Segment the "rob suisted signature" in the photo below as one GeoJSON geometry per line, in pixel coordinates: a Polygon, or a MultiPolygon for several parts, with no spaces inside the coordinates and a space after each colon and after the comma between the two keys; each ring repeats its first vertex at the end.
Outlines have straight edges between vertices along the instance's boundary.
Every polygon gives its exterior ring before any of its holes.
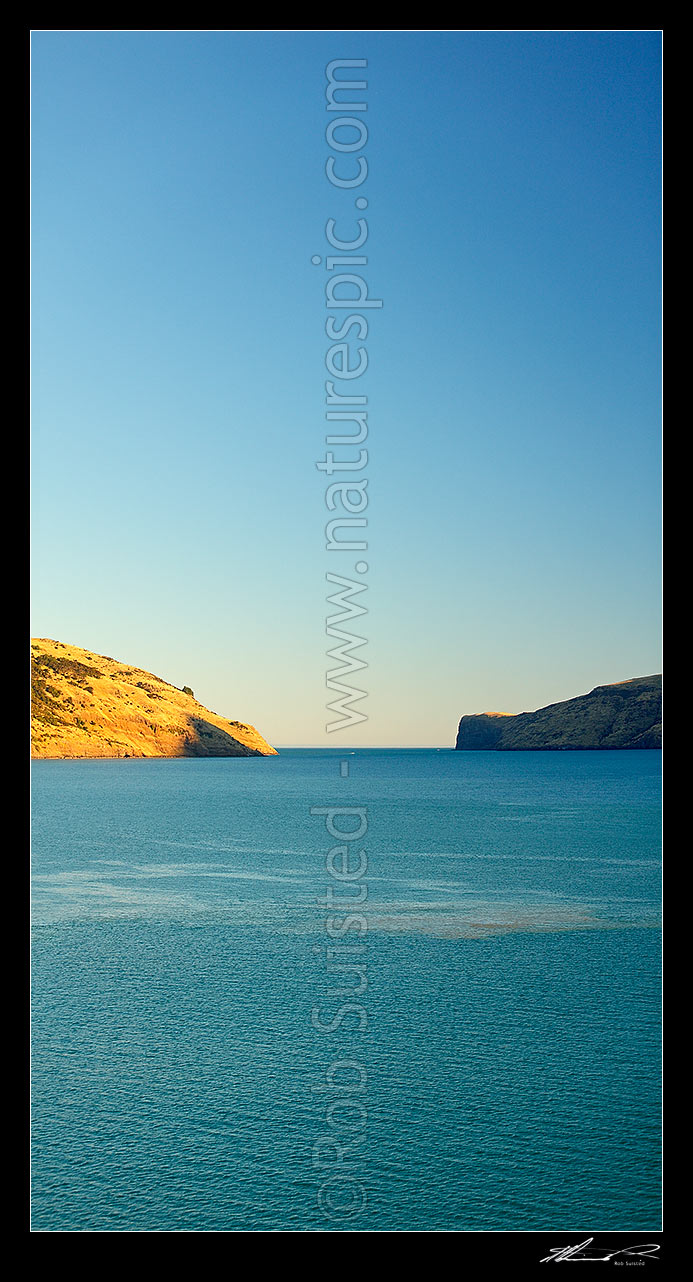
{"type": "Polygon", "coordinates": [[[581,1243],[572,1246],[552,1248],[549,1256],[543,1258],[540,1262],[573,1262],[596,1261],[605,1262],[616,1260],[620,1257],[640,1257],[637,1262],[642,1263],[645,1258],[656,1259],[656,1254],[659,1250],[659,1244],[646,1243],[615,1249],[590,1246],[594,1240],[591,1236],[581,1243]]]}

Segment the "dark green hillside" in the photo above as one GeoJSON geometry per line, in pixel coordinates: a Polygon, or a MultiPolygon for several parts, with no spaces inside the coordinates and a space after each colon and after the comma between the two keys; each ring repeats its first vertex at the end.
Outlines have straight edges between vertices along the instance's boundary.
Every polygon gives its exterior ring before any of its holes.
{"type": "Polygon", "coordinates": [[[561,750],[661,748],[662,675],[653,675],[610,685],[597,687],[588,694],[531,712],[511,715],[489,713],[463,716],[460,720],[455,748],[462,750],[561,750]]]}

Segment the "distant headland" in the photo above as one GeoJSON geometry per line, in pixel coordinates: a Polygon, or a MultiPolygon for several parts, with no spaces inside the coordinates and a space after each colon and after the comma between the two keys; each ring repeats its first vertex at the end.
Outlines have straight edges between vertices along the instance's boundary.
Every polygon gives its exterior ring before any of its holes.
{"type": "Polygon", "coordinates": [[[661,749],[662,691],[662,675],[653,675],[597,687],[587,694],[531,712],[517,714],[487,713],[464,716],[460,719],[455,747],[459,750],[495,750],[506,751],[539,750],[642,749],[661,749]]]}
{"type": "Polygon", "coordinates": [[[150,673],[85,650],[53,640],[33,639],[31,645],[31,724],[32,758],[214,757],[275,755],[275,751],[251,725],[228,720],[200,705],[189,687],[177,688],[150,673]]]}

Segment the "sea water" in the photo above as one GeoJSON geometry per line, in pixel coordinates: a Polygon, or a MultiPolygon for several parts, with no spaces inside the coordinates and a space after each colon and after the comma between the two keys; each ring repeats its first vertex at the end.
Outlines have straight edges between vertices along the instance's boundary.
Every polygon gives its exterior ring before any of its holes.
{"type": "Polygon", "coordinates": [[[324,1231],[655,1230],[660,1227],[659,1152],[660,754],[653,751],[485,753],[426,750],[303,750],[267,758],[36,762],[33,771],[34,888],[33,1013],[33,1231],[324,1231]]]}

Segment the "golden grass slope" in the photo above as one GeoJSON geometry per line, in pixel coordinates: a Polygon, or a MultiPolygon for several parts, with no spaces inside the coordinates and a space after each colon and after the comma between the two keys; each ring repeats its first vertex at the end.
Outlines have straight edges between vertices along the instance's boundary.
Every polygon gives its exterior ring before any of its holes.
{"type": "Polygon", "coordinates": [[[150,673],[85,650],[50,639],[33,639],[31,644],[32,690],[31,738],[33,758],[208,757],[275,755],[275,751],[252,726],[232,721],[207,710],[198,700],[150,673]]]}

